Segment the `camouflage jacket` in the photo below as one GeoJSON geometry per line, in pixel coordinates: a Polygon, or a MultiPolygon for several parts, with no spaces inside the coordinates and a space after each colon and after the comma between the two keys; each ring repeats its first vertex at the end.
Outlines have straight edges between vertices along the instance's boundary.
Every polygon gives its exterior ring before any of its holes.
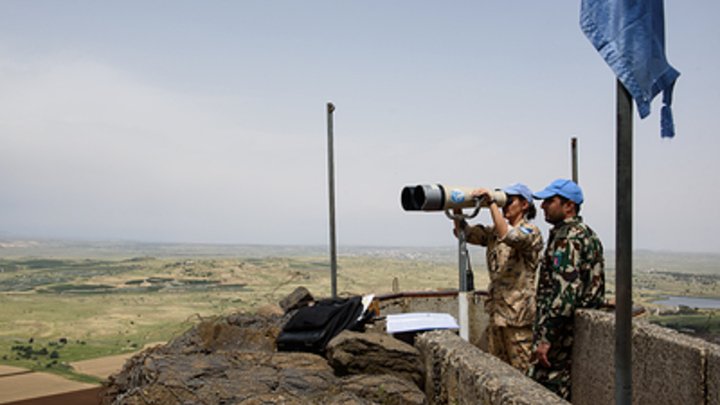
{"type": "Polygon", "coordinates": [[[605,288],[603,246],[594,231],[584,224],[581,217],[577,216],[566,220],[551,229],[547,247],[541,263],[537,291],[537,313],[534,328],[534,341],[551,343],[559,341],[558,331],[562,325],[573,322],[575,308],[599,308],[604,302],[605,288]]]}
{"type": "Polygon", "coordinates": [[[485,304],[487,312],[496,325],[520,327],[533,325],[535,317],[535,274],[543,244],[541,232],[535,225],[524,220],[515,227],[510,227],[504,238],[500,239],[496,236],[494,227],[481,225],[467,226],[465,230],[468,243],[478,244],[487,247],[486,255],[490,281],[488,289],[489,297],[485,304]]]}

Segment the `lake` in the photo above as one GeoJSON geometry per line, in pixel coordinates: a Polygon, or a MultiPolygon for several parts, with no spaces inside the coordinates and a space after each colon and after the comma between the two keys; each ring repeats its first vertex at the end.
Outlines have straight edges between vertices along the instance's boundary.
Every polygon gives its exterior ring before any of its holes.
{"type": "Polygon", "coordinates": [[[675,296],[668,296],[664,299],[652,302],[655,304],[671,307],[676,307],[682,305],[692,308],[707,309],[716,309],[720,308],[720,299],[708,298],[687,297],[675,296]]]}

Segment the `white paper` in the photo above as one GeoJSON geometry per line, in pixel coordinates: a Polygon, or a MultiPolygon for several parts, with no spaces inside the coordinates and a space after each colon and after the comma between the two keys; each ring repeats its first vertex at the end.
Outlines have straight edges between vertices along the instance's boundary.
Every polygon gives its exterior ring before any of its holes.
{"type": "Polygon", "coordinates": [[[362,297],[361,302],[363,306],[363,310],[362,311],[358,317],[358,321],[362,319],[365,315],[375,296],[374,294],[370,294],[362,297]]]}
{"type": "Polygon", "coordinates": [[[427,330],[444,329],[458,329],[459,327],[454,317],[446,313],[407,313],[403,314],[392,314],[386,316],[387,322],[386,328],[387,332],[391,334],[395,333],[427,330]]]}

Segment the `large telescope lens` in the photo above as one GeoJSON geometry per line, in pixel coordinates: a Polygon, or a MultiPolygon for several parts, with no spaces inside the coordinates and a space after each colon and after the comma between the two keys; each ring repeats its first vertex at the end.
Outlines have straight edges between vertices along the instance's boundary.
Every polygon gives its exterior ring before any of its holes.
{"type": "Polygon", "coordinates": [[[445,193],[444,188],[440,185],[419,185],[404,187],[401,194],[401,201],[403,209],[407,211],[417,211],[421,210],[426,211],[432,211],[443,210],[445,198],[445,193]]]}
{"type": "Polygon", "coordinates": [[[422,186],[409,186],[402,189],[401,198],[401,203],[404,210],[409,211],[416,211],[421,209],[422,200],[418,201],[418,198],[416,198],[416,189],[422,186]]]}
{"type": "MultiPolygon", "coordinates": [[[[430,185],[417,185],[407,186],[402,189],[401,196],[401,203],[404,210],[409,211],[441,211],[454,208],[467,208],[476,206],[478,199],[471,198],[472,188],[464,187],[450,187],[437,184],[430,185]]],[[[499,207],[505,204],[506,196],[502,191],[493,191],[493,197],[499,207]]],[[[482,207],[487,205],[481,201],[482,207]]]]}

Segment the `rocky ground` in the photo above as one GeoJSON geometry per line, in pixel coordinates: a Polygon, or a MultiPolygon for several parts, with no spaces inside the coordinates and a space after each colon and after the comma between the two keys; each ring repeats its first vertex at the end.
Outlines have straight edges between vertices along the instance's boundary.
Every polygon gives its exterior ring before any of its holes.
{"type": "Polygon", "coordinates": [[[227,317],[203,321],[166,345],[149,349],[131,358],[120,373],[112,376],[101,392],[102,404],[299,404],[423,404],[427,402],[421,389],[423,374],[418,351],[413,347],[382,333],[360,333],[344,331],[329,343],[325,357],[311,353],[275,351],[275,341],[284,323],[292,313],[284,314],[279,307],[275,310],[260,311],[256,314],[235,314],[227,317]]]}

